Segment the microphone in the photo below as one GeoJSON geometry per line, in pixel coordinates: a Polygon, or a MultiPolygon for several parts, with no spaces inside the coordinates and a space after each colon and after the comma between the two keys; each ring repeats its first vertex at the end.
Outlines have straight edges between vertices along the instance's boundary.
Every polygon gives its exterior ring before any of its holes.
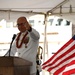
{"type": "Polygon", "coordinates": [[[14,34],[12,38],[12,39],[11,46],[13,42],[16,37],[16,34],[14,34]]]}

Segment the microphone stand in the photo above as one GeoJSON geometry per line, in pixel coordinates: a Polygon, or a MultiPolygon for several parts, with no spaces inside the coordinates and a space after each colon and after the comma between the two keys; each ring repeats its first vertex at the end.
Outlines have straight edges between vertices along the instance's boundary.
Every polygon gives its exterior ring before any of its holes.
{"type": "Polygon", "coordinates": [[[10,58],[10,56],[12,44],[16,36],[16,34],[14,34],[12,40],[10,44],[10,47],[8,51],[4,56],[6,56],[8,53],[10,58]]]}
{"type": "Polygon", "coordinates": [[[13,41],[13,38],[10,44],[9,52],[9,56],[10,58],[11,49],[13,41]]]}

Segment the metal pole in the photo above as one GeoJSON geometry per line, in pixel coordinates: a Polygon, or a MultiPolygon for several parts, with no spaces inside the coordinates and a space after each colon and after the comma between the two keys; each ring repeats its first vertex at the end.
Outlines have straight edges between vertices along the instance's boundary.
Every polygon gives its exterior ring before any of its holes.
{"type": "MultiPolygon", "coordinates": [[[[43,62],[45,62],[45,55],[47,48],[47,44],[46,46],[47,42],[46,34],[47,28],[47,14],[45,14],[45,18],[44,23],[45,27],[44,32],[44,43],[43,56],[43,62]]],[[[45,71],[41,72],[44,74],[41,75],[45,75],[45,71]]]]}

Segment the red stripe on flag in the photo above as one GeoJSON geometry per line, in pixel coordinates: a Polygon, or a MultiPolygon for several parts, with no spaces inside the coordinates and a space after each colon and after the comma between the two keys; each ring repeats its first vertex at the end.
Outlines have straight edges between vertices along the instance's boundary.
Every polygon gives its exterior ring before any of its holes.
{"type": "Polygon", "coordinates": [[[61,75],[68,75],[75,74],[75,69],[71,69],[71,70],[65,72],[61,75]]]}
{"type": "Polygon", "coordinates": [[[65,69],[67,69],[66,71],[64,70],[62,75],[71,75],[71,74],[75,74],[75,57],[74,60],[71,61],[70,63],[67,65],[65,69]],[[70,67],[70,68],[69,67],[70,67]],[[69,68],[69,69],[68,69],[69,68]]]}
{"type": "Polygon", "coordinates": [[[69,62],[67,61],[70,61],[74,56],[75,58],[75,49],[74,51],[75,47],[75,44],[74,39],[70,39],[67,43],[60,48],[51,58],[42,64],[42,69],[46,70],[52,73],[54,74],[52,75],[60,75],[60,73],[64,70],[66,66],[69,62]]]}
{"type": "MultiPolygon", "coordinates": [[[[75,54],[73,54],[67,58],[59,63],[59,64],[53,67],[48,69],[48,71],[50,71],[54,68],[58,67],[59,65],[63,65],[61,64],[67,61],[67,60],[72,58],[75,57],[75,54]]],[[[59,70],[60,72],[60,67],[57,71],[59,70]]],[[[67,62],[65,66],[68,64],[67,62]]],[[[63,66],[62,67],[63,69],[63,66]]]]}
{"type": "Polygon", "coordinates": [[[69,66],[73,65],[74,63],[75,65],[75,59],[71,61],[68,65],[69,66]]]}
{"type": "MultiPolygon", "coordinates": [[[[75,48],[75,45],[73,46],[63,54],[61,55],[52,62],[52,63],[45,66],[42,68],[47,68],[45,67],[50,66],[56,63],[56,61],[61,60],[61,58],[70,52],[75,48]]],[[[61,62],[59,65],[65,61],[66,60],[62,61],[61,62]]]]}
{"type": "Polygon", "coordinates": [[[52,60],[59,52],[65,48],[67,47],[65,46],[67,46],[75,40],[71,39],[67,42],[67,43],[58,50],[51,58],[42,64],[42,66],[46,64],[52,60]]]}

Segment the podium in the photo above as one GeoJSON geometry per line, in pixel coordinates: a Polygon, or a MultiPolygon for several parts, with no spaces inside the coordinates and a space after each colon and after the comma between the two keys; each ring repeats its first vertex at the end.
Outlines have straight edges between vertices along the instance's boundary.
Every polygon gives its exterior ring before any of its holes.
{"type": "Polygon", "coordinates": [[[18,57],[10,57],[12,56],[8,57],[10,56],[6,56],[4,57],[0,57],[0,75],[30,75],[30,67],[32,64],[32,63],[28,61],[18,57]]]}

